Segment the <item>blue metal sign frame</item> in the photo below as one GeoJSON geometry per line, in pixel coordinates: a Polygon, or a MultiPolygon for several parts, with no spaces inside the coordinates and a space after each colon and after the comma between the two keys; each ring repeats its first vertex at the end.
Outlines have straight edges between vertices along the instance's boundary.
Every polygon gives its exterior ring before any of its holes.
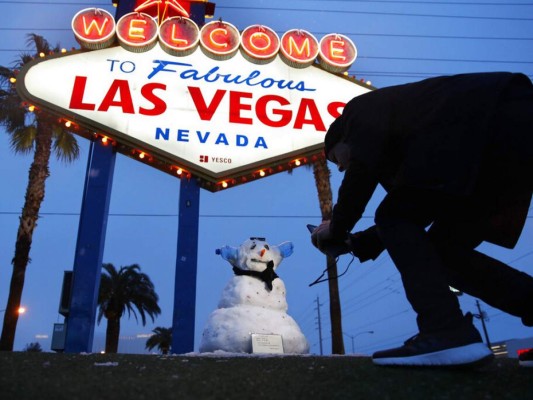
{"type": "MultiPolygon", "coordinates": [[[[116,154],[112,146],[105,146],[94,139],[91,144],[81,211],[73,274],[72,294],[69,313],[66,319],[66,332],[65,351],[69,353],[91,352],[93,341],[99,287],[110,199],[116,154]]],[[[199,215],[199,186],[196,179],[182,179],[180,188],[179,219],[172,335],[172,353],[186,353],[194,350],[195,314],[199,215]]],[[[205,3],[191,3],[191,18],[200,25],[205,22],[205,3]]],[[[133,10],[135,4],[134,0],[120,0],[116,15],[116,19],[133,10]]]]}

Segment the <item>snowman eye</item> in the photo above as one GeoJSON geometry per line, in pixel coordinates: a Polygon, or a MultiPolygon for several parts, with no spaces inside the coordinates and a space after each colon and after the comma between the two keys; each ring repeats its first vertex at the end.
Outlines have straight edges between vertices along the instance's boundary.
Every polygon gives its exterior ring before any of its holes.
{"type": "Polygon", "coordinates": [[[270,249],[268,245],[266,245],[263,247],[267,250],[269,250],[270,249]]]}
{"type": "Polygon", "coordinates": [[[256,248],[256,244],[255,243],[253,244],[252,245],[250,249],[252,250],[256,248]]]}

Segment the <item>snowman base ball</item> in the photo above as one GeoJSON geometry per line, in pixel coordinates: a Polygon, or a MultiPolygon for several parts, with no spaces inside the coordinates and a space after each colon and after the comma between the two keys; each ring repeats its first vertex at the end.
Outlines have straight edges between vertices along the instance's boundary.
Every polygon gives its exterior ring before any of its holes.
{"type": "Polygon", "coordinates": [[[281,336],[284,354],[308,354],[309,344],[296,322],[287,312],[286,291],[284,283],[275,272],[282,259],[292,254],[293,246],[291,242],[285,242],[277,246],[271,246],[262,238],[250,238],[238,248],[226,246],[216,251],[232,265],[235,274],[230,280],[224,289],[217,309],[211,313],[205,327],[199,349],[201,353],[220,351],[235,353],[252,353],[252,334],[273,335],[281,336]]]}
{"type": "Polygon", "coordinates": [[[295,321],[289,316],[277,311],[250,306],[240,306],[229,309],[217,309],[210,315],[208,323],[203,334],[200,352],[208,352],[223,351],[233,353],[252,353],[252,334],[278,335],[282,336],[283,352],[291,354],[307,354],[310,347],[295,321]],[[264,321],[269,321],[265,326],[264,321]]]}

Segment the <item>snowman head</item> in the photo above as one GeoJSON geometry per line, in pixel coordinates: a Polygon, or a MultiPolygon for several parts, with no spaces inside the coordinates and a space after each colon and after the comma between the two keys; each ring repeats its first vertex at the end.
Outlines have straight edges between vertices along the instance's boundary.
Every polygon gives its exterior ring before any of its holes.
{"type": "Polygon", "coordinates": [[[261,272],[265,270],[269,264],[272,265],[274,270],[279,266],[283,258],[290,256],[293,251],[293,246],[292,242],[284,242],[276,246],[266,242],[265,238],[252,237],[244,242],[238,247],[225,246],[217,250],[217,254],[219,254],[234,267],[244,271],[254,271],[261,272]]]}

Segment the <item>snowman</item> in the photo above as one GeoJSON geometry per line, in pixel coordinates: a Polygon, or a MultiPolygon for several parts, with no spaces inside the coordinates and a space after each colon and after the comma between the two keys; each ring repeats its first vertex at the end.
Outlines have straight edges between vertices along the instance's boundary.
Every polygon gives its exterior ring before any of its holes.
{"type": "Polygon", "coordinates": [[[264,238],[251,238],[238,247],[223,246],[215,252],[232,265],[234,274],[224,289],[217,308],[209,317],[204,330],[199,349],[200,353],[220,351],[239,353],[252,353],[252,335],[279,335],[282,341],[283,353],[304,354],[309,352],[308,342],[293,318],[287,314],[288,307],[286,299],[286,291],[284,283],[275,272],[282,260],[293,253],[293,244],[285,241],[277,246],[269,245],[264,238]]]}

